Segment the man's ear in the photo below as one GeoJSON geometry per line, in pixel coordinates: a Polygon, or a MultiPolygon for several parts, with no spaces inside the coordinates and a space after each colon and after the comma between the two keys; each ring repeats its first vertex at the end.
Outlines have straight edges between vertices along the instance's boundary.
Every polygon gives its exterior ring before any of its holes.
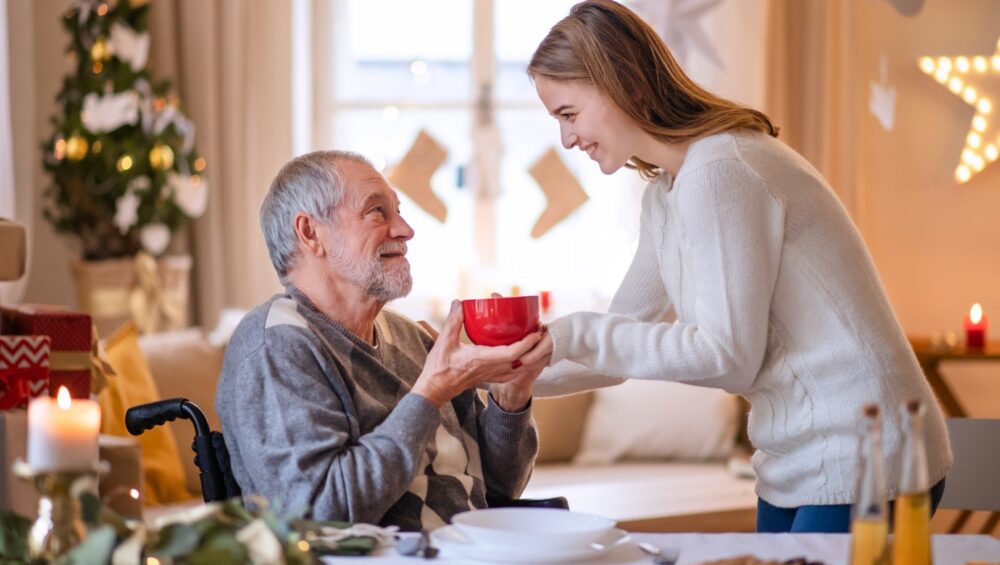
{"type": "Polygon", "coordinates": [[[302,212],[298,212],[294,218],[294,228],[298,240],[303,247],[305,253],[318,257],[322,257],[326,255],[325,245],[321,236],[321,224],[314,217],[302,212]]]}

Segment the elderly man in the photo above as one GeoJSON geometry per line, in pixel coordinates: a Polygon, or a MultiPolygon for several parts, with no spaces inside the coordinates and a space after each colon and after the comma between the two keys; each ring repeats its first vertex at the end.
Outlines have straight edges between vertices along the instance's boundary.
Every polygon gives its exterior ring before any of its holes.
{"type": "Polygon", "coordinates": [[[303,155],[286,164],[277,175],[260,210],[260,221],[273,265],[286,289],[245,316],[228,345],[216,400],[237,481],[246,495],[262,495],[285,509],[306,510],[312,518],[397,525],[406,530],[429,530],[448,522],[455,513],[485,506],[487,492],[505,498],[517,498],[528,480],[537,448],[537,438],[530,414],[531,386],[545,362],[526,355],[542,337],[536,333],[513,345],[493,348],[473,346],[458,341],[463,316],[456,300],[436,342],[425,330],[397,313],[382,309],[388,301],[407,295],[412,284],[406,250],[414,230],[400,217],[398,196],[365,158],[348,152],[324,151],[303,155]],[[486,404],[477,395],[476,386],[492,382],[486,404]]]}

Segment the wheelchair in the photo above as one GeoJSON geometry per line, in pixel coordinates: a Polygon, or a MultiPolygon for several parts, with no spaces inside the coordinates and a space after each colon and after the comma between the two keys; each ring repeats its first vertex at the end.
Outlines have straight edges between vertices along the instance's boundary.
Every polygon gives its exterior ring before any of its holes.
{"type": "MultiPolygon", "coordinates": [[[[125,416],[126,427],[130,434],[138,436],[144,432],[179,418],[191,420],[196,433],[191,447],[195,453],[194,462],[198,469],[204,502],[222,501],[242,496],[242,492],[232,473],[230,458],[222,432],[211,430],[203,411],[194,403],[184,398],[171,398],[135,406],[128,409],[125,416]]],[[[510,507],[550,508],[568,510],[569,506],[565,496],[543,499],[511,499],[487,493],[487,504],[489,508],[510,507]]]]}

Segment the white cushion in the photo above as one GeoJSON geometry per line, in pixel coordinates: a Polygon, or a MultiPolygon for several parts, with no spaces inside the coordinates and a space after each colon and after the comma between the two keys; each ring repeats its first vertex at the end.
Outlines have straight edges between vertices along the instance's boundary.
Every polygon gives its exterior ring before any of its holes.
{"type": "Polygon", "coordinates": [[[587,465],[601,465],[624,459],[635,460],[662,460],[675,459],[697,461],[726,458],[731,454],[737,433],[739,404],[737,398],[721,390],[663,381],[630,380],[620,385],[597,390],[584,429],[580,449],[573,463],[587,465]]]}
{"type": "Polygon", "coordinates": [[[733,476],[723,463],[620,463],[608,466],[540,465],[535,468],[522,498],[546,498],[558,496],[566,497],[573,511],[597,514],[623,522],[638,521],[670,517],[754,509],[757,502],[754,481],[733,476]]]}

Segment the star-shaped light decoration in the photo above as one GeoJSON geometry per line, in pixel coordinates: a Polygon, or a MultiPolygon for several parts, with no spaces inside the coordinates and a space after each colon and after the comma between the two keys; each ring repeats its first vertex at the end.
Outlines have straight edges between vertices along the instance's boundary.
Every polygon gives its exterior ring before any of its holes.
{"type": "Polygon", "coordinates": [[[995,118],[995,101],[987,92],[996,92],[997,83],[1000,79],[1000,40],[998,40],[994,54],[990,56],[923,57],[919,59],[919,68],[975,109],[975,113],[954,175],[958,183],[963,184],[1000,157],[1000,123],[995,118]]]}
{"type": "Polygon", "coordinates": [[[633,0],[626,3],[645,19],[663,39],[677,60],[685,65],[690,52],[697,51],[713,62],[720,69],[724,68],[722,61],[711,40],[701,25],[700,19],[709,11],[722,2],[722,0],[633,0]]]}

